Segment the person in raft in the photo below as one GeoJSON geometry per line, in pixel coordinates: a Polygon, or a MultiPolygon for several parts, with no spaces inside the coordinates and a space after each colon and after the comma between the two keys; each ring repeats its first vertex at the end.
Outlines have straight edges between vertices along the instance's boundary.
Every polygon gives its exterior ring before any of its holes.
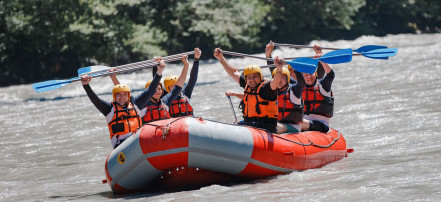
{"type": "Polygon", "coordinates": [[[229,64],[221,52],[221,48],[216,48],[214,51],[214,55],[220,62],[225,70],[244,90],[244,96],[241,103],[243,112],[244,120],[238,124],[241,124],[266,129],[271,132],[276,133],[277,129],[278,105],[277,104],[277,87],[282,76],[282,68],[284,64],[283,59],[277,56],[275,59],[274,64],[276,64],[276,73],[271,81],[267,82],[264,81],[260,67],[256,65],[250,65],[244,68],[243,76],[237,68],[229,64]]]}
{"type": "MultiPolygon", "coordinates": [[[[182,61],[184,64],[184,66],[174,88],[171,91],[171,92],[163,96],[164,91],[163,90],[163,86],[160,82],[158,86],[157,85],[156,91],[152,98],[148,101],[145,107],[141,109],[141,113],[146,115],[142,116],[143,123],[147,123],[158,120],[168,119],[171,117],[169,111],[169,107],[174,100],[179,96],[182,90],[187,75],[189,64],[188,60],[188,56],[184,55],[186,56],[182,56],[182,61]]],[[[153,81],[151,78],[145,85],[145,89],[148,89],[153,81]]],[[[113,75],[112,80],[115,85],[119,84],[119,82],[115,75],[114,77],[113,75]]],[[[155,62],[161,59],[159,58],[155,58],[155,62]]]]}
{"type": "MultiPolygon", "coordinates": [[[[278,92],[278,114],[277,133],[297,133],[301,131],[300,123],[303,121],[303,106],[302,93],[304,89],[305,85],[305,80],[300,72],[295,71],[298,79],[299,77],[299,82],[289,83],[290,79],[290,73],[287,68],[283,67],[282,72],[282,76],[277,88],[278,92]]],[[[244,94],[230,91],[226,91],[226,96],[234,96],[243,99],[244,94]]],[[[277,69],[274,69],[272,73],[273,78],[276,73],[277,69]]]]}
{"type": "Polygon", "coordinates": [[[135,131],[139,127],[142,125],[141,117],[145,115],[139,110],[146,105],[148,101],[154,94],[162,76],[162,73],[165,68],[165,62],[161,59],[157,68],[158,70],[149,88],[137,96],[135,97],[131,96],[129,86],[125,84],[119,84],[114,86],[112,92],[113,98],[113,102],[107,102],[99,98],[91,88],[89,85],[91,77],[87,75],[81,76],[81,82],[90,100],[95,106],[106,118],[110,135],[111,143],[114,149],[118,146],[135,131]]]}
{"type": "MultiPolygon", "coordinates": [[[[313,74],[302,73],[306,83],[306,85],[302,95],[304,102],[304,119],[300,126],[303,131],[319,131],[325,133],[329,131],[329,119],[333,116],[334,100],[333,93],[331,87],[335,76],[334,72],[328,64],[319,61],[319,65],[322,65],[325,72],[325,76],[321,79],[317,79],[317,71],[313,74]]],[[[314,45],[313,48],[316,54],[315,58],[322,56],[322,50],[320,46],[314,45]]]]}
{"type": "MultiPolygon", "coordinates": [[[[193,66],[190,73],[190,77],[188,82],[183,88],[181,92],[176,99],[174,99],[169,108],[169,112],[171,117],[193,116],[193,108],[190,103],[190,101],[194,87],[197,81],[198,75],[199,63],[199,59],[202,53],[199,48],[194,48],[194,61],[193,66]]],[[[169,93],[173,88],[176,84],[179,78],[175,75],[170,75],[164,78],[164,87],[166,92],[169,93]]],[[[153,68],[153,74],[155,74],[156,68],[153,68]]]]}

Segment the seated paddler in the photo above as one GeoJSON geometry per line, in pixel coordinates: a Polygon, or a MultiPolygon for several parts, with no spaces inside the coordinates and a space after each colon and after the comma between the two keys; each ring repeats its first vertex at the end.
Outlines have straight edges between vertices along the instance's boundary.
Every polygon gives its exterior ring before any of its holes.
{"type": "Polygon", "coordinates": [[[272,80],[268,81],[264,80],[260,66],[256,65],[250,65],[245,68],[243,74],[240,73],[237,68],[231,65],[222,54],[220,49],[216,48],[214,51],[214,55],[220,62],[225,70],[229,75],[232,78],[244,89],[244,95],[241,103],[244,120],[238,124],[241,124],[259,128],[262,128],[274,133],[278,132],[277,131],[278,108],[277,99],[277,87],[282,76],[283,59],[276,57],[274,63],[276,66],[276,72],[272,80]]]}

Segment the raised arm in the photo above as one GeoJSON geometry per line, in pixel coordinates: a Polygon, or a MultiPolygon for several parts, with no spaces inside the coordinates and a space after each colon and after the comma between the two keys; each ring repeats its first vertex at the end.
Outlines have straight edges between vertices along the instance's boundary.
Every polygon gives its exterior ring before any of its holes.
{"type": "Polygon", "coordinates": [[[270,82],[270,86],[272,90],[276,90],[281,79],[282,74],[282,70],[284,63],[283,59],[276,56],[274,63],[276,66],[276,73],[270,82]]]}
{"type": "Polygon", "coordinates": [[[91,77],[87,75],[85,75],[81,77],[81,82],[89,98],[96,108],[105,116],[109,114],[112,106],[111,103],[105,101],[99,98],[96,94],[91,88],[89,84],[90,80],[91,82],[91,77]]]}
{"type": "Polygon", "coordinates": [[[241,83],[239,82],[241,73],[238,70],[238,69],[230,64],[229,63],[223,55],[220,48],[216,48],[214,51],[214,57],[216,57],[220,62],[225,70],[230,76],[235,81],[239,84],[241,83]]]}
{"type": "MultiPolygon", "coordinates": [[[[267,58],[271,58],[272,56],[271,57],[272,52],[274,49],[274,43],[271,41],[266,45],[265,52],[267,58]]],[[[270,73],[272,73],[275,68],[276,67],[269,67],[270,73]]],[[[270,65],[274,63],[270,61],[267,61],[267,65],[270,65]]]]}
{"type": "MultiPolygon", "coordinates": [[[[322,52],[322,48],[319,46],[315,44],[313,47],[313,49],[316,54],[315,58],[321,57],[323,55],[322,52]]],[[[329,64],[321,62],[320,62],[322,65],[324,69],[326,74],[330,73],[332,69],[329,65],[329,64]]]]}
{"type": "Polygon", "coordinates": [[[187,55],[183,55],[181,60],[184,64],[184,66],[178,79],[177,80],[175,85],[180,86],[182,88],[185,82],[187,75],[189,64],[188,60],[188,56],[187,55]]]}
{"type": "Polygon", "coordinates": [[[199,60],[200,57],[202,53],[200,49],[199,48],[195,48],[194,51],[194,62],[190,73],[190,77],[188,82],[186,86],[183,89],[183,94],[187,96],[188,98],[192,98],[191,97],[194,87],[196,84],[198,78],[199,60]]]}
{"type": "MultiPolygon", "coordinates": [[[[111,79],[114,85],[120,84],[119,80],[116,78],[117,73],[113,74],[110,74],[109,76],[111,79]]],[[[110,69],[109,72],[117,71],[116,70],[116,68],[114,67],[110,69]]]]}

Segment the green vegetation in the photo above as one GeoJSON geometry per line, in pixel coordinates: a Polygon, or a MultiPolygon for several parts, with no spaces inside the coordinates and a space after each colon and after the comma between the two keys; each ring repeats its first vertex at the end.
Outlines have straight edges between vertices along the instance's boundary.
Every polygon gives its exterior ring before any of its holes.
{"type": "Polygon", "coordinates": [[[77,68],[97,64],[118,65],[150,58],[156,55],[167,55],[191,50],[195,47],[201,47],[204,59],[211,57],[213,49],[217,47],[247,53],[262,52],[266,43],[271,40],[283,43],[303,44],[316,39],[334,40],[341,39],[352,39],[362,35],[375,35],[382,36],[388,34],[426,32],[439,32],[441,25],[441,2],[437,0],[319,0],[231,0],[227,1],[217,0],[111,0],[107,1],[89,0],[36,0],[32,1],[22,0],[0,0],[0,86],[35,82],[57,78],[65,78],[75,76],[77,68]]]}

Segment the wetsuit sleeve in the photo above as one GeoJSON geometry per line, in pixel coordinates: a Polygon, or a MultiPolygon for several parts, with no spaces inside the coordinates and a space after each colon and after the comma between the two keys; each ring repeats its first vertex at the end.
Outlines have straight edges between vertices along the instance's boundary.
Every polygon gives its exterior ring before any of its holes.
{"type": "Polygon", "coordinates": [[[293,94],[298,98],[300,98],[302,96],[303,90],[306,84],[304,79],[301,73],[297,71],[295,71],[296,76],[298,80],[298,82],[293,83],[295,84],[290,84],[291,88],[290,88],[293,94]]]}
{"type": "Polygon", "coordinates": [[[184,95],[188,97],[190,99],[195,85],[196,85],[197,80],[198,76],[199,62],[199,60],[195,60],[193,64],[193,66],[191,70],[189,82],[186,84],[182,91],[184,95]]]}
{"type": "Polygon", "coordinates": [[[245,88],[246,84],[245,78],[243,74],[244,73],[242,73],[239,79],[240,87],[245,88]]]}
{"type": "Polygon", "coordinates": [[[276,90],[272,90],[270,84],[270,82],[265,82],[261,88],[260,95],[263,99],[270,101],[273,101],[277,100],[278,93],[277,92],[277,88],[276,90]]]}
{"type": "Polygon", "coordinates": [[[152,76],[154,77],[157,71],[157,66],[154,66],[152,69],[152,76]]]}
{"type": "Polygon", "coordinates": [[[175,85],[171,92],[167,94],[162,98],[161,99],[166,105],[170,107],[172,102],[177,99],[179,95],[182,91],[183,88],[180,87],[175,85]]]}
{"type": "Polygon", "coordinates": [[[155,74],[154,78],[153,78],[152,82],[149,87],[140,94],[137,96],[133,98],[132,102],[140,109],[144,108],[149,100],[151,99],[156,92],[157,88],[162,76],[155,74]]]}
{"type": "Polygon", "coordinates": [[[96,94],[91,88],[89,84],[83,86],[88,96],[91,101],[100,112],[105,116],[106,116],[110,113],[112,106],[113,105],[109,102],[107,102],[99,98],[96,94]]]}
{"type": "Polygon", "coordinates": [[[324,78],[319,81],[325,91],[330,92],[331,90],[332,83],[335,77],[335,74],[333,70],[330,70],[332,71],[327,74],[326,74],[324,78]]]}
{"type": "MultiPolygon", "coordinates": [[[[276,67],[269,67],[270,73],[271,75],[273,71],[276,67]]],[[[267,65],[270,65],[275,64],[271,61],[267,61],[267,65]]]]}

